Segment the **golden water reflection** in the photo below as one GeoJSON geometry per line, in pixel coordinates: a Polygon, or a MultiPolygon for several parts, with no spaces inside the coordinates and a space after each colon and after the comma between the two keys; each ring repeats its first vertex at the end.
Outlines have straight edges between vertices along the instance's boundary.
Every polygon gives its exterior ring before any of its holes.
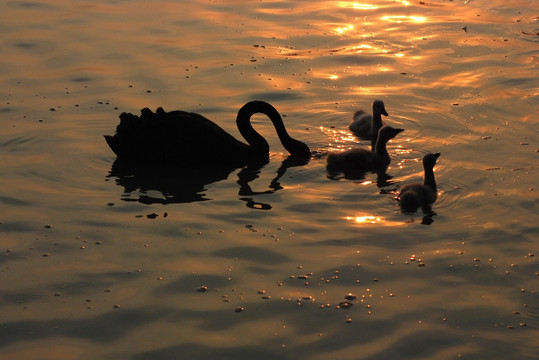
{"type": "Polygon", "coordinates": [[[407,224],[402,221],[393,221],[381,216],[372,214],[357,214],[353,216],[346,216],[345,219],[353,224],[357,225],[374,224],[386,226],[402,226],[407,224]]]}
{"type": "Polygon", "coordinates": [[[356,9],[359,10],[374,10],[378,9],[378,5],[360,3],[354,2],[353,3],[347,2],[339,2],[338,5],[339,7],[356,9]]]}
{"type": "Polygon", "coordinates": [[[390,22],[402,23],[403,22],[409,22],[422,23],[427,21],[427,18],[424,16],[419,16],[399,15],[389,15],[385,16],[382,16],[381,19],[382,20],[390,22]]]}

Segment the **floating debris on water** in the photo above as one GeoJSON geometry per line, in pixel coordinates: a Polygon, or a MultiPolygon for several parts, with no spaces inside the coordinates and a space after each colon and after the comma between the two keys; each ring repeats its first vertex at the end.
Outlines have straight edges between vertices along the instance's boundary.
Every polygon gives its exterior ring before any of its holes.
{"type": "Polygon", "coordinates": [[[348,301],[343,301],[338,304],[337,308],[346,309],[347,309],[353,306],[353,303],[352,303],[348,301]]]}

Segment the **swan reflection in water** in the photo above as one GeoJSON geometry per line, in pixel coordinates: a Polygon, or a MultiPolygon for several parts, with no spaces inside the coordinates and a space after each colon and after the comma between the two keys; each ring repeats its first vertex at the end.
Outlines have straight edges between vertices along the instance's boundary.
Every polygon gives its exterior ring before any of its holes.
{"type": "MultiPolygon", "coordinates": [[[[127,201],[136,201],[147,204],[158,203],[166,204],[207,200],[204,196],[205,186],[228,178],[231,172],[238,168],[243,169],[238,173],[241,197],[258,195],[251,190],[249,183],[258,177],[260,171],[269,161],[269,143],[251,126],[250,119],[256,113],[263,113],[272,121],[280,141],[290,154],[290,158],[283,162],[276,177],[272,182],[269,190],[261,193],[271,193],[281,188],[278,182],[288,167],[303,165],[309,161],[311,153],[307,145],[289,135],[277,110],[271,104],[261,101],[250,101],[240,108],[236,120],[237,128],[248,144],[237,140],[216,124],[199,114],[179,110],[167,112],[159,107],[155,113],[147,108],[142,109],[140,117],[126,112],[120,115],[120,122],[113,136],[105,135],[106,142],[118,158],[112,166],[109,177],[117,177],[116,183],[124,187],[127,201]],[[129,199],[130,194],[137,190],[144,194],[135,199],[129,199]],[[160,192],[163,197],[154,197],[150,195],[152,190],[160,192]]],[[[243,197],[249,207],[267,209],[271,205],[258,203],[249,197],[243,197]]]]}
{"type": "MultiPolygon", "coordinates": [[[[124,188],[122,200],[130,202],[138,202],[144,204],[163,204],[186,203],[211,200],[206,193],[210,184],[227,179],[233,171],[238,169],[234,166],[228,166],[224,165],[208,167],[179,167],[174,168],[144,164],[143,165],[117,159],[113,164],[107,178],[115,178],[116,184],[124,188]]],[[[239,187],[238,193],[240,200],[245,202],[248,207],[255,209],[268,210],[273,207],[269,204],[255,201],[256,195],[271,194],[283,188],[280,183],[280,179],[286,172],[288,168],[306,165],[310,159],[291,156],[284,160],[265,191],[253,191],[250,184],[259,177],[261,171],[269,162],[268,160],[252,161],[248,162],[237,174],[238,178],[237,183],[239,187]]]]}

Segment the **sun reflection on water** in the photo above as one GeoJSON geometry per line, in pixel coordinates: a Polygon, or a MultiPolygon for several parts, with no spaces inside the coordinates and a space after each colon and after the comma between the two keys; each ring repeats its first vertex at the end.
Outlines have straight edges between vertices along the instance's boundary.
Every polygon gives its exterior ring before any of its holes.
{"type": "Polygon", "coordinates": [[[345,8],[350,8],[360,10],[374,10],[378,9],[378,6],[370,4],[360,3],[354,2],[352,3],[342,1],[338,3],[338,6],[345,8]]]}
{"type": "Polygon", "coordinates": [[[385,16],[382,16],[381,19],[382,20],[390,22],[402,23],[403,22],[411,22],[422,23],[427,21],[427,18],[423,16],[418,16],[398,15],[389,15],[385,16]]]}
{"type": "Polygon", "coordinates": [[[354,30],[354,26],[352,25],[348,25],[340,27],[339,27],[335,29],[335,32],[340,35],[341,35],[347,32],[354,30]]]}
{"type": "Polygon", "coordinates": [[[352,216],[346,216],[345,219],[351,222],[356,225],[375,224],[386,226],[401,226],[405,225],[405,222],[400,222],[388,220],[388,219],[381,216],[368,214],[359,214],[352,216]]]}

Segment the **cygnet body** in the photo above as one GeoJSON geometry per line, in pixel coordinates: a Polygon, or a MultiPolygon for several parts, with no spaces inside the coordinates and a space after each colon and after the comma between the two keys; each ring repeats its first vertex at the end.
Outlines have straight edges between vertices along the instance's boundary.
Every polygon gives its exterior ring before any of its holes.
{"type": "Polygon", "coordinates": [[[327,168],[331,171],[343,171],[341,172],[362,170],[367,171],[376,171],[386,168],[390,163],[390,157],[386,147],[387,142],[405,129],[400,129],[389,126],[384,126],[379,131],[374,151],[372,151],[362,148],[355,148],[342,152],[333,152],[328,155],[327,160],[327,168]]]}
{"type": "Polygon", "coordinates": [[[372,105],[372,115],[369,114],[362,110],[359,110],[354,114],[353,119],[348,128],[356,135],[364,139],[368,139],[373,140],[373,144],[374,144],[378,134],[379,129],[383,126],[381,115],[388,116],[383,100],[375,100],[372,105]]]}
{"type": "Polygon", "coordinates": [[[417,183],[405,185],[401,190],[398,198],[401,208],[405,212],[411,212],[415,211],[422,206],[427,206],[435,202],[437,198],[437,187],[434,175],[434,171],[433,169],[440,154],[441,153],[428,153],[423,157],[424,179],[423,184],[417,183]]]}

